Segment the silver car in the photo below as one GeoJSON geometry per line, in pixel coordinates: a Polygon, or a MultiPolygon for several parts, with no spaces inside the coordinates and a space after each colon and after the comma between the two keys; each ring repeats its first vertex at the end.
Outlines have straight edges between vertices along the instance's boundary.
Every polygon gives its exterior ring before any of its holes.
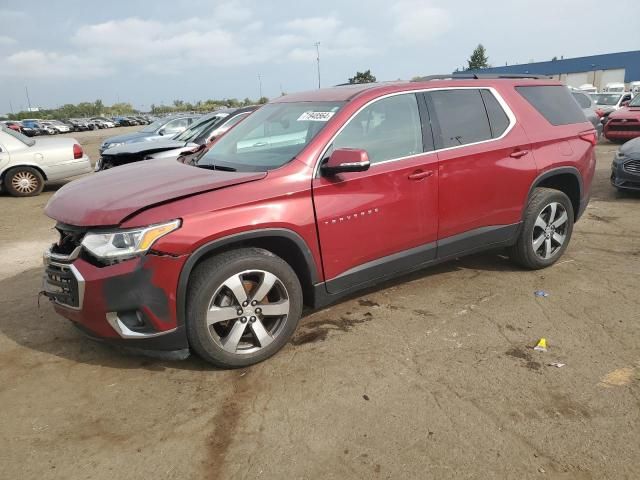
{"type": "Polygon", "coordinates": [[[597,106],[591,96],[587,93],[575,89],[571,89],[571,92],[574,98],[580,106],[588,120],[592,123],[597,132],[597,138],[600,139],[603,130],[603,126],[600,115],[596,113],[597,106]]]}
{"type": "Polygon", "coordinates": [[[87,173],[92,170],[90,160],[76,140],[72,138],[40,138],[36,139],[27,137],[2,125],[0,129],[0,180],[3,187],[10,195],[22,197],[39,195],[44,187],[45,182],[59,180],[87,173]]]}

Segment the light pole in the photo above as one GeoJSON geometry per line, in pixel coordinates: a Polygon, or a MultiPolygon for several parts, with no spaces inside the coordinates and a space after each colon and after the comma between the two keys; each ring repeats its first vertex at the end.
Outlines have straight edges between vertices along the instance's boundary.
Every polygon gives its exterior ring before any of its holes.
{"type": "Polygon", "coordinates": [[[29,95],[28,88],[29,87],[25,86],[26,98],[27,96],[28,108],[30,112],[31,110],[31,105],[29,95]]]}
{"type": "Polygon", "coordinates": [[[259,99],[262,98],[262,89],[261,74],[258,74],[259,90],[259,99]]]}
{"type": "Polygon", "coordinates": [[[321,87],[321,82],[320,63],[320,56],[319,49],[320,43],[319,41],[314,44],[315,48],[316,46],[317,56],[317,67],[318,85],[319,90],[321,87]]]}

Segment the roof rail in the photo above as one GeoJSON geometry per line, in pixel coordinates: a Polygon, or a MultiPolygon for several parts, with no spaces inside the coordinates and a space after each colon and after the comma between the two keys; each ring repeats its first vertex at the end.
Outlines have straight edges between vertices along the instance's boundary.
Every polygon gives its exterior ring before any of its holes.
{"type": "Polygon", "coordinates": [[[474,79],[551,79],[551,77],[546,75],[520,74],[490,74],[474,73],[472,72],[468,73],[460,72],[462,73],[446,74],[432,75],[421,77],[411,80],[417,82],[437,80],[474,79]]]}

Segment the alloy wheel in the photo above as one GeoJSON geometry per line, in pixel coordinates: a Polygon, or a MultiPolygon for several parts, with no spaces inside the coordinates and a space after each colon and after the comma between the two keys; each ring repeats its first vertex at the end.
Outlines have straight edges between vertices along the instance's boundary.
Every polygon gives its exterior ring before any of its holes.
{"type": "Polygon", "coordinates": [[[533,249],[536,255],[541,258],[547,260],[551,258],[561,249],[565,242],[567,236],[568,216],[566,210],[562,204],[558,202],[552,202],[543,208],[536,219],[533,230],[532,237],[532,243],[533,249]]]}
{"type": "Polygon", "coordinates": [[[226,351],[235,354],[244,354],[253,353],[269,345],[281,333],[290,310],[289,295],[282,281],[276,276],[269,272],[261,270],[247,270],[229,277],[215,292],[209,304],[206,320],[209,333],[214,341],[226,351]]]}
{"type": "Polygon", "coordinates": [[[19,171],[12,176],[11,183],[12,187],[17,191],[22,194],[29,194],[35,192],[38,188],[39,181],[37,177],[33,173],[26,171],[19,171]]]}

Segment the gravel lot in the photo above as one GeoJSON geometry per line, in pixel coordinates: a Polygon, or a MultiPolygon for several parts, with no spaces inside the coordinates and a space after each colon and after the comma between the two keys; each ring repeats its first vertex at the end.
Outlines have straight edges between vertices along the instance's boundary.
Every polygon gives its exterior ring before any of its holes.
{"type": "MultiPolygon", "coordinates": [[[[598,168],[591,205],[577,226],[569,249],[561,261],[550,269],[536,272],[517,270],[501,253],[471,256],[391,283],[305,317],[294,340],[274,358],[244,371],[217,371],[194,357],[178,363],[127,355],[87,340],[44,301],[38,302],[41,250],[55,238],[52,221],[44,216],[41,209],[58,186],[50,186],[40,197],[20,199],[0,195],[0,306],[0,479],[81,479],[360,478],[469,478],[640,479],[640,196],[617,194],[607,181],[615,145],[598,145],[598,168]],[[547,337],[550,351],[541,354],[530,349],[539,337],[547,337]],[[538,288],[549,292],[547,299],[533,296],[538,288]],[[567,363],[562,369],[547,365],[551,362],[567,363]]],[[[101,140],[131,128],[73,134],[95,161],[101,140]]]]}

